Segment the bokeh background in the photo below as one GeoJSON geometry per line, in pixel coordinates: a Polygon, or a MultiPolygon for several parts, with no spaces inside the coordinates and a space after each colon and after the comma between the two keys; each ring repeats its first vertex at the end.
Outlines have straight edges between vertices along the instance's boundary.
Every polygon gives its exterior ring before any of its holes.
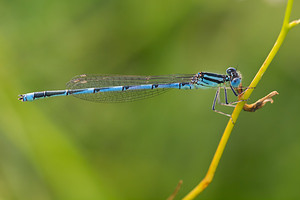
{"type": "MultiPolygon", "coordinates": [[[[17,95],[29,92],[65,88],[65,83],[76,75],[85,73],[108,74],[126,74],[157,75],[206,71],[225,73],[227,66],[235,66],[242,72],[244,85],[248,85],[269,52],[279,33],[283,19],[286,1],[274,0],[220,0],[216,1],[176,0],[159,1],[119,0],[112,1],[94,0],[55,0],[49,1],[39,0],[25,1],[0,1],[0,185],[0,199],[37,199],[41,200],[60,199],[118,199],[139,200],[166,199],[174,190],[179,180],[184,181],[176,199],[183,198],[204,176],[229,118],[210,111],[215,90],[172,91],[154,98],[129,103],[101,104],[84,101],[71,97],[54,98],[25,103],[17,101],[17,95]]],[[[275,102],[254,113],[242,112],[230,138],[212,184],[197,199],[300,199],[300,130],[299,102],[300,70],[300,27],[295,27],[288,35],[276,57],[251,97],[252,102],[274,90],[281,94],[275,97],[275,102]]],[[[295,1],[291,19],[300,18],[300,3],[295,1]]],[[[231,112],[231,108],[225,108],[218,106],[219,110],[231,112]]]]}

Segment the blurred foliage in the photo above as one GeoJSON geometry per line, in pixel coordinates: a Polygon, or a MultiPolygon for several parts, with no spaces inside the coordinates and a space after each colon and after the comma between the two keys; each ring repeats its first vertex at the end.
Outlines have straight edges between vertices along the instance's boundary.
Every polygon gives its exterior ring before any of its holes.
{"type": "MultiPolygon", "coordinates": [[[[36,1],[5,1],[0,2],[0,154],[0,199],[142,199],[166,199],[172,192],[179,180],[183,179],[183,185],[177,197],[182,197],[194,187],[204,176],[228,119],[211,111],[211,104],[215,90],[187,91],[173,91],[155,98],[130,103],[110,104],[100,104],[82,101],[71,97],[55,98],[33,102],[21,103],[16,100],[18,94],[54,89],[64,89],[64,84],[75,75],[85,73],[140,74],[153,75],[207,71],[224,73],[228,66],[237,66],[243,74],[244,85],[249,84],[271,48],[280,30],[285,8],[285,1],[259,0],[197,1],[193,0],[141,1],[136,0],[110,1],[83,0],[79,1],[36,1]]],[[[300,169],[299,98],[300,72],[299,63],[300,29],[296,26],[289,34],[278,54],[252,96],[251,102],[276,89],[281,94],[274,98],[275,103],[255,113],[242,113],[231,136],[213,183],[201,196],[202,199],[299,199],[300,169]]],[[[299,18],[300,4],[296,1],[290,19],[299,18]]],[[[218,108],[230,112],[230,108],[218,108]]]]}

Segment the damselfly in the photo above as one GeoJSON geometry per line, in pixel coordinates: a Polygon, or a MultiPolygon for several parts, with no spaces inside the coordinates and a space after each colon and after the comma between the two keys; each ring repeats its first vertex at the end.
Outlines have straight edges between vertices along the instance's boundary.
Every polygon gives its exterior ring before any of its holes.
{"type": "Polygon", "coordinates": [[[138,100],[154,96],[165,92],[171,89],[179,89],[218,88],[213,103],[212,109],[218,113],[225,114],[215,110],[216,101],[219,100],[220,88],[224,88],[225,96],[225,104],[228,105],[226,85],[228,85],[235,96],[239,95],[236,92],[241,82],[241,75],[235,68],[229,67],[226,71],[227,75],[205,72],[200,72],[196,74],[183,74],[154,76],[142,76],[120,75],[80,75],[75,77],[67,83],[67,90],[59,90],[36,92],[19,95],[20,96],[19,100],[24,101],[31,101],[48,97],[61,96],[66,96],[71,95],[78,98],[90,101],[103,102],[122,102],[138,100]]]}

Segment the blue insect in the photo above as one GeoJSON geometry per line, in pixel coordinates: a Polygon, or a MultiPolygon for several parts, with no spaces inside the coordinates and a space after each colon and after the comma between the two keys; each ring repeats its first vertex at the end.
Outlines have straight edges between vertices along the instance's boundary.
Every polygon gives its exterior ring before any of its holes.
{"type": "Polygon", "coordinates": [[[224,88],[225,96],[225,105],[229,105],[227,98],[227,93],[226,86],[228,85],[235,96],[239,96],[236,91],[241,83],[241,75],[235,68],[229,67],[226,71],[227,75],[205,72],[200,72],[196,74],[179,74],[173,75],[151,76],[111,75],[88,75],[84,74],[75,77],[67,83],[67,90],[59,90],[36,92],[19,95],[19,100],[24,101],[31,101],[48,97],[61,96],[66,96],[70,95],[85,100],[99,102],[122,102],[138,100],[158,95],[163,93],[171,89],[193,89],[218,88],[213,103],[212,109],[217,112],[224,114],[222,112],[215,110],[215,106],[217,99],[219,102],[220,88],[224,88]]]}

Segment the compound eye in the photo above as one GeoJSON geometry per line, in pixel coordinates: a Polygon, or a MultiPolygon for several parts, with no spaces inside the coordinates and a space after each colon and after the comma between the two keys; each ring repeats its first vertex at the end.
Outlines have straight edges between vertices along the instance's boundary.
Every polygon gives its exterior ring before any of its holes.
{"type": "Polygon", "coordinates": [[[241,79],[239,78],[235,78],[231,81],[231,85],[235,88],[239,87],[240,83],[241,83],[241,79]]]}
{"type": "Polygon", "coordinates": [[[236,72],[236,69],[232,67],[229,67],[226,71],[227,74],[230,75],[235,72],[236,72]]]}

